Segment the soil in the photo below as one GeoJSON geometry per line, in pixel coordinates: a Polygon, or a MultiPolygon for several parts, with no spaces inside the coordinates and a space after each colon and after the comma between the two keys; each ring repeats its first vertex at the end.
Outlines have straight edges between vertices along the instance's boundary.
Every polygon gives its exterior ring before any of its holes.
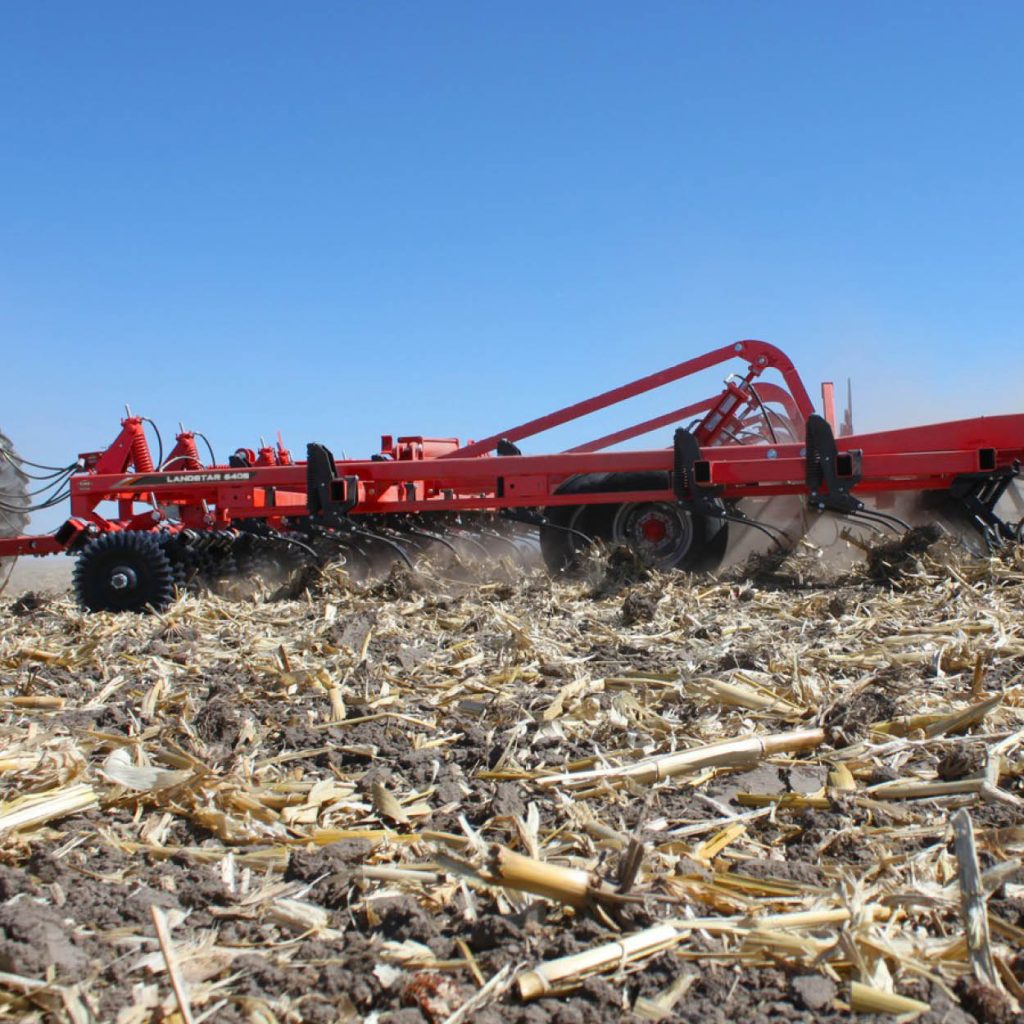
{"type": "MultiPolygon", "coordinates": [[[[83,778],[104,790],[97,806],[0,839],[0,971],[73,989],[94,1021],[169,1021],[176,1010],[156,936],[152,908],[163,913],[202,1009],[224,1024],[258,1020],[411,1024],[445,1021],[479,991],[479,980],[592,948],[672,915],[728,913],[705,891],[668,905],[669,884],[601,913],[452,881],[436,863],[439,836],[503,843],[519,850],[532,828],[548,839],[576,826],[577,802],[537,790],[530,773],[598,763],[612,750],[661,752],[698,743],[711,713],[722,736],[749,733],[751,709],[709,706],[706,697],[681,690],[649,708],[637,691],[602,689],[570,699],[561,715],[544,716],[562,689],[581,680],[684,668],[694,678],[752,672],[792,675],[762,640],[730,625],[751,616],[777,616],[769,630],[813,644],[840,644],[838,621],[890,593],[896,554],[889,550],[882,584],[851,576],[827,588],[772,566],[770,582],[707,582],[676,591],[622,557],[587,585],[532,576],[438,586],[399,565],[359,593],[326,590],[277,606],[187,599],[184,612],[153,618],[84,618],[60,594],[1,601],[11,650],[65,644],[80,650],[102,635],[104,656],[65,664],[6,655],[5,693],[41,693],[66,704],[32,720],[4,713],[0,736],[46,746],[47,764],[0,776],[0,801],[83,778]],[[375,838],[310,842],[310,822],[280,823],[289,794],[310,783],[345,786],[346,828],[375,838]],[[100,768],[112,749],[122,746],[178,758],[160,765],[194,771],[190,784],[142,795],[103,781],[100,768]],[[436,873],[431,885],[374,876],[372,870],[413,866],[436,873]],[[380,789],[411,798],[401,818],[377,812],[380,789]],[[326,693],[342,679],[345,718],[325,721],[326,693]],[[291,900],[307,908],[304,923],[291,924],[282,909],[291,900]],[[336,603],[342,614],[325,621],[324,603],[336,603]]],[[[672,831],[748,810],[742,795],[800,797],[825,791],[829,765],[785,760],[718,775],[702,788],[679,784],[609,790],[598,807],[605,829],[676,857],[671,883],[762,880],[809,893],[836,891],[876,864],[871,831],[898,821],[923,826],[943,808],[909,803],[869,809],[835,796],[828,806],[751,818],[737,847],[700,860],[705,834],[674,841],[672,831]]],[[[694,1023],[848,1021],[846,986],[812,963],[784,956],[757,968],[730,961],[716,937],[696,933],[686,945],[526,1004],[509,988],[463,1018],[482,1024],[588,1024],[628,1019],[640,1000],[657,1000],[684,978],[689,987],[661,1019],[694,1023]]],[[[757,726],[775,732],[820,720],[832,752],[864,740],[871,725],[911,713],[922,670],[895,663],[852,679],[797,722],[765,713],[757,726]]],[[[996,995],[967,980],[953,990],[906,971],[898,976],[899,992],[931,1003],[924,1024],[1009,1021],[996,995]]],[[[51,993],[27,997],[0,986],[0,1019],[79,1020],[51,993]]],[[[961,779],[978,767],[978,750],[949,750],[938,764],[941,779],[961,779]]],[[[614,878],[622,850],[596,842],[586,849],[602,879],[614,878]]],[[[1020,820],[1012,807],[979,807],[978,828],[1003,828],[1020,820]]],[[[1024,901],[998,893],[992,904],[1012,925],[1024,922],[1024,901]]],[[[907,855],[941,841],[942,832],[905,843],[907,855]]],[[[947,933],[959,927],[952,909],[933,923],[947,933]]]]}

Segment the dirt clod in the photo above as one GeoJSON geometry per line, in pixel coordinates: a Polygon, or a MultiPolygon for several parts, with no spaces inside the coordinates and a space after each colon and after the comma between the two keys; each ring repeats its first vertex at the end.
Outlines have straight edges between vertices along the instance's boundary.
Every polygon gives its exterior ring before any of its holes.
{"type": "Polygon", "coordinates": [[[979,1024],[1010,1024],[1021,1019],[1012,1009],[1006,995],[998,990],[972,977],[964,977],[958,983],[956,991],[965,1010],[972,1014],[979,1024]]]}
{"type": "Polygon", "coordinates": [[[868,552],[867,569],[868,575],[877,582],[888,582],[897,583],[905,573],[914,568],[918,561],[919,557],[946,535],[946,531],[935,522],[922,526],[914,527],[898,540],[877,545],[868,552]]]}
{"type": "Polygon", "coordinates": [[[625,625],[631,625],[650,621],[654,619],[658,603],[658,595],[649,591],[637,588],[628,591],[622,603],[622,619],[625,625]]]}
{"type": "Polygon", "coordinates": [[[830,1005],[839,990],[833,981],[820,975],[802,975],[793,979],[792,986],[805,1007],[812,1011],[819,1011],[830,1005]]]}
{"type": "Polygon", "coordinates": [[[31,977],[41,977],[51,965],[63,981],[77,981],[88,965],[88,957],[79,947],[61,915],[54,909],[26,898],[0,907],[0,971],[31,977]]]}

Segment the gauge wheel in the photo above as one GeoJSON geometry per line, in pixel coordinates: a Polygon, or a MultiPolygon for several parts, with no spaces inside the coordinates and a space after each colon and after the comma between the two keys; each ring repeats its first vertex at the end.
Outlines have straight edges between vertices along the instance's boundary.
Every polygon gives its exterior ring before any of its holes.
{"type": "MultiPolygon", "coordinates": [[[[558,572],[578,566],[580,553],[593,541],[599,540],[610,546],[626,545],[647,564],[658,569],[710,570],[720,565],[728,545],[728,525],[724,520],[711,516],[694,515],[676,502],[638,502],[615,504],[553,506],[544,510],[547,523],[541,527],[540,540],[542,555],[549,571],[558,572]]],[[[573,477],[563,483],[556,493],[592,493],[600,491],[635,491],[664,489],[668,487],[668,474],[661,472],[620,474],[587,474],[573,477]]]]}
{"type": "Polygon", "coordinates": [[[132,611],[161,610],[173,600],[175,576],[171,562],[157,534],[137,530],[102,534],[88,543],[79,554],[73,576],[75,593],[81,606],[90,611],[132,611]]]}

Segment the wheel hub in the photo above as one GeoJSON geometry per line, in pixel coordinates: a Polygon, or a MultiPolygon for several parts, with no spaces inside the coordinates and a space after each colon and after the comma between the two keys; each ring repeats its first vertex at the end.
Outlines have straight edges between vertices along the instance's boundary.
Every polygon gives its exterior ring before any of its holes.
{"type": "Polygon", "coordinates": [[[118,591],[133,589],[137,586],[138,580],[135,572],[131,567],[125,566],[117,566],[110,572],[109,583],[111,588],[118,591]]]}
{"type": "Polygon", "coordinates": [[[668,533],[668,527],[664,519],[656,513],[649,513],[639,519],[637,524],[642,540],[655,544],[665,539],[668,533]]]}
{"type": "Polygon", "coordinates": [[[667,569],[679,565],[693,544],[693,530],[689,516],[679,507],[666,503],[624,505],[619,508],[612,523],[612,542],[628,545],[646,562],[654,568],[667,569]]]}

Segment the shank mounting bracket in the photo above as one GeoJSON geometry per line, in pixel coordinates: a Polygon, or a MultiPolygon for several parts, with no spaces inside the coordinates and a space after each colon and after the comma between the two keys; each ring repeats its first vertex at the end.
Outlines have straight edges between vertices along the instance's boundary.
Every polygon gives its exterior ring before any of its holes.
{"type": "Polygon", "coordinates": [[[694,513],[715,518],[723,518],[721,502],[717,499],[722,489],[707,485],[710,478],[709,464],[702,456],[700,447],[694,434],[686,428],[677,428],[674,433],[674,457],[672,479],[673,490],[678,502],[694,513]]]}
{"type": "Polygon", "coordinates": [[[862,477],[862,453],[859,449],[839,453],[831,426],[823,417],[815,414],[808,417],[806,425],[806,479],[809,506],[819,511],[829,511],[847,515],[859,513],[864,509],[864,504],[851,493],[862,477]]]}
{"type": "Polygon", "coordinates": [[[1015,525],[1006,522],[994,509],[1014,480],[1021,475],[1020,463],[1015,461],[1012,465],[980,472],[960,475],[953,482],[949,491],[950,495],[960,503],[991,547],[1008,540],[1024,541],[1024,520],[1015,525]]]}
{"type": "Polygon", "coordinates": [[[354,476],[339,477],[333,455],[325,445],[310,442],[307,446],[307,501],[310,515],[315,518],[344,518],[358,502],[358,478],[354,476]]]}

